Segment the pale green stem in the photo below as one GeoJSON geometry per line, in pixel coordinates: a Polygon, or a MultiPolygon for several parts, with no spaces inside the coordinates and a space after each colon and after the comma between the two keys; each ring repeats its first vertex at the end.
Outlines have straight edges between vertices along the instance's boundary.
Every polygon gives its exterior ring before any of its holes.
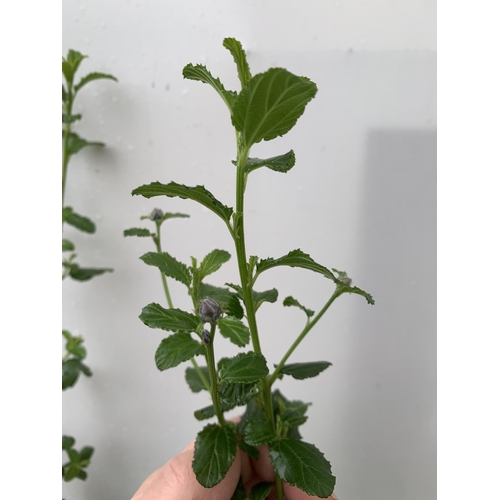
{"type": "Polygon", "coordinates": [[[217,371],[215,362],[214,349],[215,331],[216,325],[212,323],[211,328],[210,337],[210,341],[208,345],[206,345],[207,361],[208,369],[209,371],[212,401],[214,406],[215,413],[218,419],[221,426],[223,426],[225,423],[224,417],[220,407],[218,389],[218,382],[217,371]]]}

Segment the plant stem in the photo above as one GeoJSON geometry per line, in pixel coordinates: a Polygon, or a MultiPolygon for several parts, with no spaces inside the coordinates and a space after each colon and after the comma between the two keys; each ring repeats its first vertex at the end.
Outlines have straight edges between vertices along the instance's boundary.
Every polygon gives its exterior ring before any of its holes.
{"type": "Polygon", "coordinates": [[[214,349],[214,345],[215,331],[216,325],[212,323],[211,328],[210,337],[210,341],[208,345],[206,345],[207,361],[210,379],[210,391],[215,411],[220,424],[222,427],[225,423],[224,417],[220,408],[219,399],[218,388],[217,371],[215,363],[214,349]]]}
{"type": "MultiPolygon", "coordinates": [[[[165,274],[160,270],[161,277],[167,301],[169,308],[173,308],[173,305],[166,278],[165,274]]],[[[161,223],[160,221],[155,221],[156,227],[156,238],[153,238],[157,249],[157,252],[160,253],[162,252],[160,231],[161,223]]]]}
{"type": "MultiPolygon", "coordinates": [[[[69,161],[70,156],[68,150],[69,142],[69,138],[71,131],[71,123],[69,122],[65,124],[65,130],[62,153],[62,206],[64,207],[65,188],[66,184],[67,172],[69,161]]],[[[68,88],[67,97],[68,97],[67,104],[65,104],[65,110],[67,115],[71,117],[73,100],[72,86],[69,81],[67,83],[68,88]]]]}
{"type": "Polygon", "coordinates": [[[330,298],[320,312],[315,316],[313,320],[307,323],[303,330],[288,350],[279,363],[276,368],[272,375],[270,376],[268,381],[270,386],[274,383],[278,376],[283,366],[299,344],[304,339],[307,334],[315,325],[328,309],[336,298],[342,293],[337,290],[336,289],[334,293],[330,298]]]}
{"type": "Polygon", "coordinates": [[[211,393],[211,387],[205,376],[196,361],[194,357],[190,359],[193,365],[193,366],[201,380],[203,384],[209,393],[211,393]]]}

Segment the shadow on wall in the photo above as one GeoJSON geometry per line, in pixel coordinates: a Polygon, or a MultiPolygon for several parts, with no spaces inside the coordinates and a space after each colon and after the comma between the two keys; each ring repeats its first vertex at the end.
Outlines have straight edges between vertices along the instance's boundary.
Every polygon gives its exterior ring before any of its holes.
{"type": "Polygon", "coordinates": [[[350,400],[346,424],[355,438],[345,450],[352,465],[346,467],[356,473],[357,477],[351,477],[348,484],[352,491],[347,492],[352,500],[371,498],[375,500],[411,500],[436,497],[436,202],[436,130],[373,130],[368,133],[358,236],[361,287],[373,294],[376,304],[369,314],[355,314],[349,356],[348,392],[350,400]]]}

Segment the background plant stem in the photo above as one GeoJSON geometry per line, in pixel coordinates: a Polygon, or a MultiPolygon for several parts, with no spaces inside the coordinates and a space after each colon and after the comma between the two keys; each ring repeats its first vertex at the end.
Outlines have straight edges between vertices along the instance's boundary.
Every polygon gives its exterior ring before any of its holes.
{"type": "MultiPolygon", "coordinates": [[[[69,122],[65,124],[65,131],[63,144],[62,159],[62,205],[64,208],[65,186],[66,186],[67,170],[69,162],[69,151],[68,153],[69,138],[71,131],[71,123],[69,122]]],[[[68,97],[67,104],[65,104],[65,111],[68,116],[71,116],[72,111],[73,97],[72,87],[71,82],[67,82],[67,95],[68,97]]]]}
{"type": "Polygon", "coordinates": [[[208,345],[206,345],[207,358],[207,362],[209,373],[210,378],[211,394],[215,412],[221,426],[225,424],[224,416],[220,408],[219,400],[218,387],[217,371],[215,363],[214,348],[214,341],[216,324],[212,324],[210,334],[210,341],[208,345]]]}

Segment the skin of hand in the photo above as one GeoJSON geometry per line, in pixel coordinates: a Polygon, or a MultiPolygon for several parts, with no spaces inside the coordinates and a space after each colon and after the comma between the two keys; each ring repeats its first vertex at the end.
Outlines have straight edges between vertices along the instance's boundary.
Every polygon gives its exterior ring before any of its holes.
{"type": "MultiPolygon", "coordinates": [[[[131,500],[230,500],[241,475],[248,493],[250,487],[262,481],[274,483],[275,477],[266,446],[259,446],[260,458],[256,461],[238,448],[236,457],[225,478],[217,485],[209,489],[202,487],[197,481],[192,468],[192,463],[194,451],[194,440],[180,454],[170,460],[163,466],[150,475],[135,494],[131,500]]],[[[283,482],[283,490],[286,500],[319,500],[319,497],[312,497],[298,489],[283,482]]],[[[273,490],[267,500],[276,500],[276,494],[273,490]]],[[[327,500],[338,500],[336,496],[329,496],[327,500]]]]}

